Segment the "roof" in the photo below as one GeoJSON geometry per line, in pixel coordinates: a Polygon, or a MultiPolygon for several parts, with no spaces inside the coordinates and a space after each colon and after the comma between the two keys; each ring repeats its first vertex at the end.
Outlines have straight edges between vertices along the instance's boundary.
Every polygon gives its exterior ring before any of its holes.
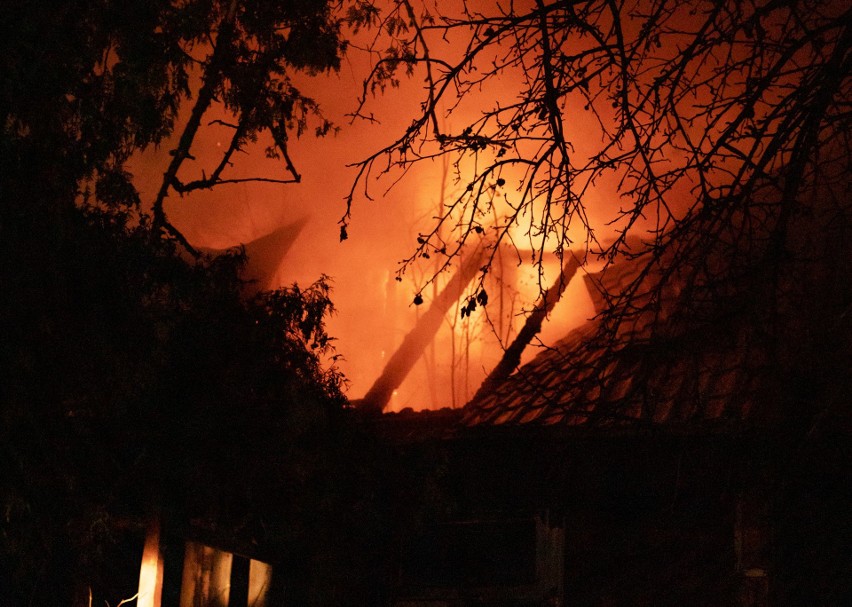
{"type": "Polygon", "coordinates": [[[587,283],[600,313],[606,308],[605,293],[620,293],[629,285],[636,285],[640,306],[624,313],[617,324],[605,314],[574,330],[478,398],[465,406],[461,421],[464,426],[531,425],[581,427],[622,427],[639,424],[694,427],[698,425],[739,422],[753,418],[760,402],[769,397],[766,358],[757,333],[742,319],[735,315],[703,321],[696,318],[686,322],[672,313],[680,288],[667,286],[656,301],[649,286],[660,277],[642,273],[639,263],[623,262],[596,276],[589,276],[587,283]]]}
{"type": "Polygon", "coordinates": [[[415,411],[409,407],[398,412],[390,412],[384,413],[378,418],[383,436],[392,443],[402,444],[423,443],[448,440],[455,437],[460,426],[459,422],[463,413],[462,409],[445,408],[437,410],[425,410],[415,411]]]}

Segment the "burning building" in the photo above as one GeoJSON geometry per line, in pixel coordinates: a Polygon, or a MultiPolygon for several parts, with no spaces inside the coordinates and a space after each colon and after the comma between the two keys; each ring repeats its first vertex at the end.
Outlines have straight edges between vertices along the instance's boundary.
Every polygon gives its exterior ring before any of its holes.
{"type": "Polygon", "coordinates": [[[326,554],[306,581],[281,572],[292,564],[287,545],[266,542],[263,532],[253,535],[201,522],[174,526],[171,578],[166,567],[161,606],[287,604],[290,591],[309,604],[390,605],[397,607],[545,605],[730,605],[758,607],[774,604],[842,604],[852,590],[844,573],[848,534],[850,420],[844,398],[793,393],[781,379],[760,327],[744,308],[686,320],[673,311],[679,289],[668,290],[661,308],[644,307],[608,334],[600,329],[609,321],[601,293],[615,291],[636,280],[640,265],[624,261],[584,280],[602,316],[576,329],[507,376],[495,377],[464,408],[380,414],[377,403],[350,413],[375,446],[370,465],[383,479],[370,489],[381,492],[380,509],[352,522],[373,529],[375,538],[351,530],[321,550],[361,550],[368,583],[349,583],[332,572],[342,556],[326,554]],[[230,599],[212,598],[215,575],[230,589],[230,599]],[[204,569],[202,552],[221,565],[204,569]],[[294,590],[300,581],[321,588],[294,590]]]}

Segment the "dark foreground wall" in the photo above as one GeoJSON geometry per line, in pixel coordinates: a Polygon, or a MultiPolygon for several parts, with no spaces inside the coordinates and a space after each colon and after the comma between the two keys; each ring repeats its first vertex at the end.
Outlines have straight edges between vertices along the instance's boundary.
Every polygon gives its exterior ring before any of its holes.
{"type": "Polygon", "coordinates": [[[849,435],[836,432],[805,440],[775,433],[714,431],[682,433],[654,431],[591,436],[522,429],[500,432],[493,430],[457,433],[450,441],[431,440],[397,445],[394,456],[403,475],[395,488],[394,550],[389,592],[391,605],[420,606],[439,599],[447,605],[576,605],[580,606],[693,605],[833,605],[850,603],[851,526],[847,506],[852,500],[849,435]],[[559,543],[561,553],[554,555],[553,542],[559,543]]]}

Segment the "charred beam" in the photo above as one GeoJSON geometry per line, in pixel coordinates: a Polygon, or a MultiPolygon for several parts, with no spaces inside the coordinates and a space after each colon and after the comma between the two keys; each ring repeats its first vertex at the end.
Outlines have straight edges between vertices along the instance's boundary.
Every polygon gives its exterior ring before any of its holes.
{"type": "Polygon", "coordinates": [[[426,313],[420,318],[414,328],[407,334],[402,343],[387,363],[380,377],[376,380],[363,399],[354,403],[358,408],[368,413],[379,414],[384,410],[389,402],[394,390],[398,388],[433,339],[451,306],[458,301],[463,290],[481,268],[486,247],[480,245],[468,258],[463,261],[458,271],[433,301],[426,313]]]}
{"type": "Polygon", "coordinates": [[[569,253],[570,257],[563,266],[561,273],[545,293],[533,311],[527,318],[524,326],[513,341],[505,351],[500,361],[480,386],[472,400],[475,401],[491,391],[498,384],[510,375],[519,366],[522,353],[535,336],[540,332],[543,322],[553,309],[561,297],[565,289],[576,273],[580,266],[580,262],[573,253],[569,253]]]}

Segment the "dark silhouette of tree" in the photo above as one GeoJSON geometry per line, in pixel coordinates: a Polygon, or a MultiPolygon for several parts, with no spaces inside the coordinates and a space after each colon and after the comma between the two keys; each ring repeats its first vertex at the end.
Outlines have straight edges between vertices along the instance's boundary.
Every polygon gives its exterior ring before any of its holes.
{"type": "Polygon", "coordinates": [[[291,182],[300,179],[286,144],[310,128],[320,136],[333,128],[290,80],[297,71],[316,73],[337,69],[346,44],[331,2],[245,2],[211,0],[126,2],[84,1],[3,4],[0,8],[0,365],[0,586],[7,605],[118,603],[138,572],[121,569],[140,555],[119,554],[124,535],[139,537],[141,520],[158,501],[177,515],[208,517],[234,529],[257,525],[282,495],[291,513],[316,512],[300,519],[303,530],[288,530],[295,562],[303,558],[319,522],[336,508],[338,496],[316,478],[335,478],[337,463],[351,472],[355,464],[335,455],[345,400],[323,319],[332,311],[328,281],[244,297],[239,271],[244,259],[238,251],[215,256],[199,254],[169,222],[163,203],[167,197],[230,182],[227,172],[238,151],[265,136],[271,141],[267,154],[281,159],[291,182]],[[177,135],[169,166],[153,200],[142,200],[126,167],[130,156],[164,142],[177,135]],[[191,176],[194,139],[214,117],[234,132],[218,163],[191,176]]]}

